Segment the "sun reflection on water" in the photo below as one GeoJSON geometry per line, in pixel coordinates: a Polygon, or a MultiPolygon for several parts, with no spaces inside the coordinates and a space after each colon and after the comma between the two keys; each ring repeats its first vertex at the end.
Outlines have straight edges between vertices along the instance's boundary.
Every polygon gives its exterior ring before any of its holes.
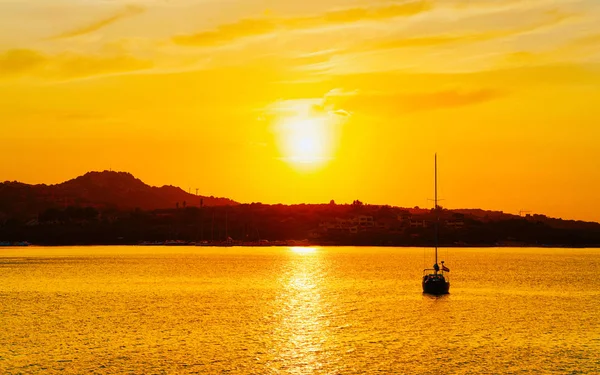
{"type": "Polygon", "coordinates": [[[312,254],[317,252],[317,248],[313,247],[291,247],[290,250],[295,253],[298,254],[312,254]]]}
{"type": "Polygon", "coordinates": [[[277,326],[274,331],[274,341],[275,345],[272,360],[269,366],[274,372],[286,372],[300,374],[310,374],[321,371],[325,365],[324,358],[326,354],[324,348],[328,337],[327,330],[328,326],[327,311],[322,299],[324,275],[323,262],[316,248],[306,247],[294,247],[289,249],[295,254],[304,255],[312,254],[316,256],[290,257],[284,275],[280,278],[281,291],[278,295],[276,305],[279,309],[277,326]]]}

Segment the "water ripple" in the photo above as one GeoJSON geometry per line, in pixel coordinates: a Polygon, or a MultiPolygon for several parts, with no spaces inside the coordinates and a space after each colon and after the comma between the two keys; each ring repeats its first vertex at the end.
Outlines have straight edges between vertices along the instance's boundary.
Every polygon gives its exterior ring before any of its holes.
{"type": "Polygon", "coordinates": [[[321,248],[298,252],[286,248],[254,249],[154,248],[92,248],[27,249],[0,253],[0,374],[119,374],[124,373],[147,374],[421,374],[433,372],[460,374],[497,373],[598,373],[600,345],[599,311],[600,283],[600,250],[506,249],[454,249],[451,294],[440,298],[422,295],[419,284],[423,249],[321,248]]]}

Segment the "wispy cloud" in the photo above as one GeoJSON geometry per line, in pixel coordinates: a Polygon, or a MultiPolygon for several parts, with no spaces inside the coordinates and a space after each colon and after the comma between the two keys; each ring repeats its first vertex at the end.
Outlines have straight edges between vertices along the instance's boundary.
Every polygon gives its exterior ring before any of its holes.
{"type": "Polygon", "coordinates": [[[350,94],[344,92],[330,93],[326,96],[325,106],[336,111],[340,110],[369,115],[382,116],[396,115],[420,111],[425,111],[468,106],[486,102],[505,96],[507,94],[499,90],[482,88],[473,90],[450,90],[416,93],[395,93],[391,92],[381,93],[368,93],[354,92],[350,94]]]}
{"type": "Polygon", "coordinates": [[[69,54],[65,53],[56,55],[45,55],[37,51],[25,49],[14,49],[0,54],[0,78],[13,78],[23,76],[33,76],[53,80],[61,80],[79,78],[149,69],[153,66],[152,62],[135,58],[127,55],[103,56],[69,54]]]}
{"type": "Polygon", "coordinates": [[[75,55],[71,56],[67,55],[59,57],[54,69],[49,71],[49,76],[61,79],[67,79],[87,77],[100,75],[129,72],[149,69],[153,67],[152,61],[142,60],[127,55],[109,56],[97,56],[75,55]]]}
{"type": "Polygon", "coordinates": [[[498,56],[498,67],[525,66],[539,66],[543,65],[548,66],[556,65],[575,64],[579,62],[582,66],[586,65],[591,66],[599,62],[598,57],[600,57],[600,34],[591,34],[568,40],[553,48],[541,51],[534,52],[522,50],[517,51],[498,56]]]}
{"type": "Polygon", "coordinates": [[[173,37],[173,41],[177,44],[195,46],[211,46],[216,45],[234,40],[238,38],[262,35],[271,33],[277,29],[278,23],[271,19],[263,18],[249,19],[244,19],[234,23],[221,25],[216,30],[203,32],[192,35],[183,35],[173,37]]]}
{"type": "Polygon", "coordinates": [[[569,43],[571,46],[576,47],[600,47],[600,33],[596,33],[598,34],[592,34],[577,38],[569,43]]]}
{"type": "Polygon", "coordinates": [[[422,73],[400,72],[379,72],[333,76],[327,82],[327,86],[340,88],[329,92],[326,97],[326,103],[337,109],[345,109],[351,112],[388,115],[427,110],[468,106],[520,95],[522,91],[537,87],[563,87],[575,84],[597,85],[600,81],[600,64],[583,65],[576,63],[507,67],[467,73],[422,73]]]}
{"type": "Polygon", "coordinates": [[[384,91],[370,91],[333,89],[321,97],[298,99],[278,100],[268,105],[261,114],[267,118],[317,116],[328,115],[341,121],[354,115],[383,118],[388,118],[418,112],[464,107],[492,101],[507,95],[507,90],[484,88],[467,89],[463,88],[440,90],[433,87],[428,91],[408,91],[404,92],[384,91]]]}
{"type": "Polygon", "coordinates": [[[402,38],[369,44],[356,48],[359,49],[367,49],[376,50],[415,47],[422,47],[437,46],[458,43],[471,43],[480,42],[509,37],[523,34],[540,30],[558,25],[572,18],[574,15],[555,12],[548,12],[548,19],[520,27],[478,32],[433,35],[417,37],[402,38]]]}
{"type": "Polygon", "coordinates": [[[353,8],[331,11],[323,14],[311,16],[246,18],[233,23],[221,25],[217,29],[189,35],[182,35],[173,37],[173,41],[177,44],[192,46],[213,46],[233,41],[240,38],[270,34],[277,30],[297,30],[317,28],[364,21],[374,21],[399,17],[407,17],[426,12],[432,9],[432,4],[428,1],[412,1],[403,3],[371,8],[353,8]]]}
{"type": "Polygon", "coordinates": [[[49,39],[56,39],[69,38],[83,35],[91,33],[103,28],[120,20],[140,14],[144,12],[145,8],[135,5],[130,5],[121,11],[109,17],[84,26],[71,30],[62,33],[52,37],[49,39]]]}
{"type": "MultiPolygon", "coordinates": [[[[429,2],[413,2],[389,6],[373,5],[369,7],[337,10],[311,16],[249,18],[236,22],[222,25],[216,29],[197,34],[174,37],[175,42],[185,46],[217,47],[231,42],[233,48],[211,49],[211,60],[225,60],[220,56],[243,56],[243,62],[254,59],[266,58],[274,60],[296,72],[303,72],[313,77],[362,71],[391,70],[384,62],[399,59],[394,69],[412,67],[416,70],[427,71],[443,65],[451,72],[450,64],[461,67],[457,70],[482,70],[494,64],[495,54],[506,52],[511,49],[509,44],[503,42],[508,39],[519,41],[518,47],[526,49],[543,33],[554,33],[561,28],[576,24],[581,15],[575,10],[540,6],[517,14],[509,8],[502,8],[498,11],[479,13],[468,12],[464,14],[460,10],[435,8],[429,2]],[[311,32],[282,33],[276,42],[266,43],[260,38],[249,38],[238,44],[240,38],[255,36],[271,36],[283,31],[307,29],[311,32]],[[390,21],[388,17],[413,14],[418,11],[424,14],[407,22],[402,19],[390,21]],[[431,55],[447,56],[447,64],[439,64],[431,55]],[[353,23],[351,27],[337,27],[345,22],[353,23]],[[504,22],[507,17],[515,18],[509,23],[504,22]],[[457,18],[448,19],[448,12],[457,18]],[[440,46],[457,47],[444,49],[440,46]],[[473,59],[464,62],[460,59],[473,59]],[[498,51],[493,51],[496,44],[498,51]]],[[[557,42],[550,37],[545,43],[552,44],[557,42]]],[[[227,58],[226,63],[230,64],[236,58],[227,58]]]]}
{"type": "Polygon", "coordinates": [[[46,59],[43,55],[35,51],[26,49],[13,49],[0,54],[0,77],[5,76],[11,76],[24,74],[38,67],[44,63],[46,59]]]}

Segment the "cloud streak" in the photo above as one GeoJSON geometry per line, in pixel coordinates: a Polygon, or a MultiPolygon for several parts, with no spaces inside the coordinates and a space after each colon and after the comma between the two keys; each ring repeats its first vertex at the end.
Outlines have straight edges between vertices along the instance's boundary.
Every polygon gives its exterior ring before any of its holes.
{"type": "Polygon", "coordinates": [[[577,47],[596,47],[600,46],[600,33],[596,33],[598,34],[592,34],[578,38],[570,42],[570,46],[577,47]]]}
{"type": "Polygon", "coordinates": [[[384,117],[390,115],[396,115],[422,111],[453,108],[475,105],[486,102],[505,96],[505,93],[498,90],[490,89],[477,89],[473,90],[449,90],[419,93],[384,93],[364,94],[359,92],[354,94],[340,93],[329,93],[326,97],[324,105],[337,111],[343,110],[355,113],[359,113],[384,117]]]}
{"type": "Polygon", "coordinates": [[[407,17],[426,12],[432,9],[432,4],[428,1],[413,1],[399,4],[393,4],[385,6],[372,8],[352,8],[332,11],[319,15],[312,16],[282,17],[246,18],[233,23],[220,25],[217,29],[189,35],[180,35],[172,38],[174,43],[186,46],[213,46],[227,43],[241,38],[266,35],[279,30],[292,31],[347,24],[362,21],[375,21],[399,17],[407,17]]]}
{"type": "Polygon", "coordinates": [[[359,47],[358,49],[366,49],[377,50],[403,48],[418,47],[428,47],[446,45],[456,43],[471,43],[480,42],[509,37],[523,34],[540,30],[558,25],[573,17],[571,14],[551,13],[551,18],[547,20],[542,21],[525,26],[517,28],[474,33],[450,34],[444,34],[407,38],[402,38],[390,41],[381,42],[359,47]]]}
{"type": "Polygon", "coordinates": [[[33,76],[53,80],[60,80],[80,78],[148,69],[153,67],[152,62],[138,59],[128,55],[106,56],[100,56],[69,54],[64,53],[52,56],[43,54],[33,50],[23,49],[14,49],[0,54],[0,78],[8,79],[25,76],[33,76]]]}
{"type": "Polygon", "coordinates": [[[144,12],[145,8],[138,6],[130,5],[121,11],[109,17],[81,27],[68,31],[62,33],[52,37],[49,39],[59,39],[70,38],[88,34],[92,33],[116,22],[120,20],[140,14],[144,12]]]}
{"type": "Polygon", "coordinates": [[[13,76],[25,74],[30,71],[42,65],[46,59],[43,55],[35,51],[26,49],[13,49],[0,54],[0,77],[5,76],[13,76]]]}

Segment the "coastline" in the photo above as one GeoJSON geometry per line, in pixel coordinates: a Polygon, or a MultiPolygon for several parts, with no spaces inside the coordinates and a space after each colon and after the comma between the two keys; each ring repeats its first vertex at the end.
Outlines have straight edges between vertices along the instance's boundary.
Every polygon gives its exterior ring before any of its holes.
{"type": "MultiPolygon", "coordinates": [[[[235,241],[231,242],[221,241],[210,241],[201,243],[182,241],[171,241],[147,243],[142,242],[114,241],[116,242],[96,243],[22,243],[12,244],[0,243],[0,249],[26,247],[45,247],[49,248],[62,247],[88,247],[111,246],[152,247],[235,247],[255,248],[258,247],[353,247],[366,248],[370,247],[393,248],[430,248],[435,245],[413,244],[389,244],[375,243],[371,244],[359,243],[354,244],[350,243],[295,241],[276,241],[265,243],[259,243],[235,241]]],[[[478,244],[471,244],[463,243],[461,244],[441,244],[437,246],[440,248],[532,248],[591,249],[600,248],[600,244],[532,244],[528,243],[514,244],[486,244],[482,243],[478,244]]]]}

